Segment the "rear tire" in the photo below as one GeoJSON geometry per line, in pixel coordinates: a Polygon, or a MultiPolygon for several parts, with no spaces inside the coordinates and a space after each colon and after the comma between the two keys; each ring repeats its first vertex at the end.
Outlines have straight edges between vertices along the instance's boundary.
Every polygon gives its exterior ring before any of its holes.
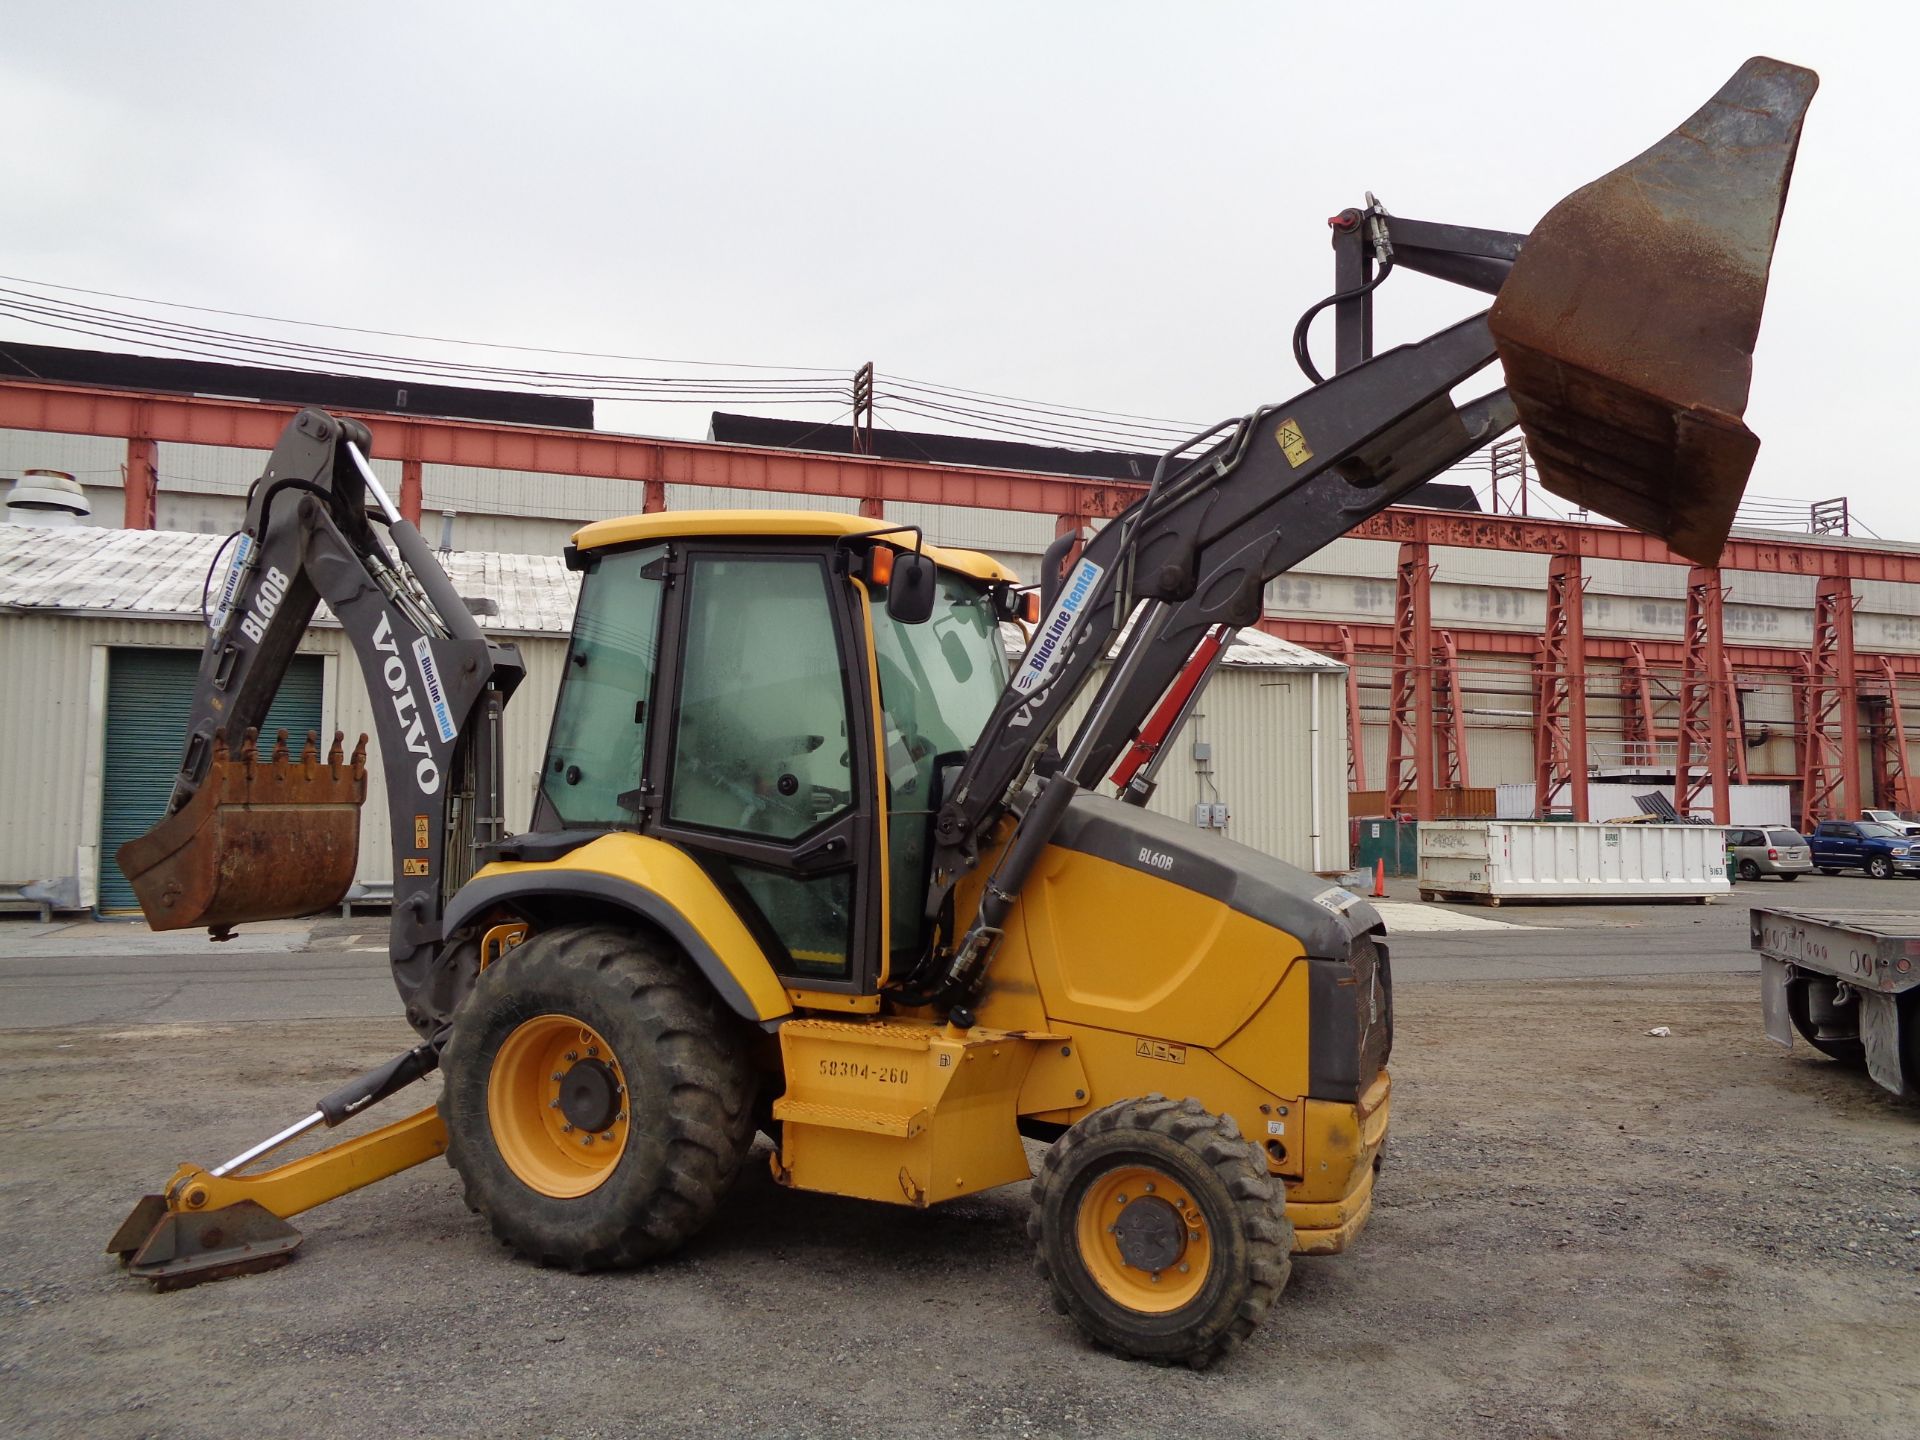
{"type": "Polygon", "coordinates": [[[1792,882],[1800,878],[1799,872],[1790,872],[1781,874],[1777,877],[1784,882],[1792,882]]]}
{"type": "Polygon", "coordinates": [[[1837,869],[1825,867],[1819,867],[1819,871],[1822,875],[1831,877],[1836,876],[1841,872],[1837,869]]]}
{"type": "Polygon", "coordinates": [[[1788,1013],[1796,1031],[1813,1048],[1831,1059],[1854,1068],[1865,1068],[1865,1049],[1861,1039],[1821,1038],[1810,1016],[1808,984],[1802,980],[1790,984],[1787,989],[1788,1013]]]}
{"type": "Polygon", "coordinates": [[[1282,1186],[1268,1174],[1263,1156],[1241,1136],[1231,1119],[1214,1116],[1197,1101],[1150,1097],[1111,1104],[1078,1122],[1049,1150],[1034,1185],[1029,1227],[1037,1271],[1053,1287],[1055,1308],[1071,1316],[1091,1338],[1124,1356],[1162,1363],[1182,1361],[1198,1370],[1236,1346],[1257,1327],[1288,1280],[1293,1236],[1282,1186]],[[1140,1220],[1123,1238],[1117,1222],[1123,1214],[1140,1220]]]}
{"type": "Polygon", "coordinates": [[[485,1216],[495,1235],[527,1258],[580,1271],[627,1267],[669,1252],[708,1223],[751,1145],[754,1079],[737,1021],[666,944],[614,925],[598,924],[542,931],[482,972],[456,1020],[441,1062],[446,1082],[439,1109],[448,1131],[448,1160],[464,1182],[467,1204],[485,1216]]]}

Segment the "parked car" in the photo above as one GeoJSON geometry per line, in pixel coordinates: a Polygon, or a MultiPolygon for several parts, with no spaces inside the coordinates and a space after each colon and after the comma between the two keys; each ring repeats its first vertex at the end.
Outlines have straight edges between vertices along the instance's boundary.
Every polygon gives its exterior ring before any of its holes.
{"type": "Polygon", "coordinates": [[[1809,838],[1814,865],[1825,874],[1836,874],[1845,869],[1861,869],[1877,879],[1889,878],[1897,874],[1920,875],[1920,843],[1910,843],[1907,837],[1875,821],[1821,821],[1809,838]]]}
{"type": "Polygon", "coordinates": [[[1885,809],[1865,809],[1860,818],[1864,821],[1882,824],[1898,833],[1911,837],[1920,835],[1920,822],[1907,820],[1894,811],[1885,809]]]}
{"type": "Polygon", "coordinates": [[[1766,876],[1774,876],[1784,881],[1791,881],[1815,869],[1811,847],[1807,838],[1790,829],[1733,828],[1726,831],[1728,852],[1734,858],[1738,877],[1744,880],[1756,880],[1766,876]]]}

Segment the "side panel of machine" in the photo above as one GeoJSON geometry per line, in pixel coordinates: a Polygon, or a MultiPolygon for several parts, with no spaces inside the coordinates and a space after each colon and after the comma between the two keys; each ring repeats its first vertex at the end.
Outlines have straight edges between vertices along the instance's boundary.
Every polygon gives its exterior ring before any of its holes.
{"type": "Polygon", "coordinates": [[[506,861],[487,865],[461,890],[447,919],[448,930],[474,920],[496,905],[540,908],[572,898],[617,904],[656,925],[678,943],[723,1000],[741,1017],[763,1023],[791,1012],[787,992],[732,905],[700,867],[679,848],[659,840],[623,832],[605,834],[550,862],[506,861]]]}

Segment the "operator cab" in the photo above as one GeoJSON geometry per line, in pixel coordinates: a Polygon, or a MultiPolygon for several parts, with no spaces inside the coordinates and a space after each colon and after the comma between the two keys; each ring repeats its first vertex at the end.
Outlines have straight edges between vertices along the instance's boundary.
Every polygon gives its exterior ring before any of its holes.
{"type": "Polygon", "coordinates": [[[963,760],[1001,696],[1009,673],[999,625],[1024,607],[1014,574],[985,554],[921,545],[917,532],[854,516],[819,512],[682,511],[599,522],[577,532],[567,562],[583,576],[575,623],[537,792],[533,832],[631,830],[671,842],[691,855],[729,897],[790,989],[869,997],[889,974],[915,961],[932,939],[924,909],[939,770],[963,760]]]}

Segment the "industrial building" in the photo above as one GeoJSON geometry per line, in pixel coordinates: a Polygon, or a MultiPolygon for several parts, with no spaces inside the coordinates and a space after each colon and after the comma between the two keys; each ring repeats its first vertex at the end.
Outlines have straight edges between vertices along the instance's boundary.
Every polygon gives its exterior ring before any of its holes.
{"type": "MultiPolygon", "coordinates": [[[[1879,805],[1911,810],[1902,706],[1920,673],[1920,547],[1835,535],[1738,528],[1717,570],[1688,565],[1659,542],[1610,524],[1480,513],[1467,486],[1431,486],[1271,583],[1262,630],[1303,650],[1285,652],[1321,695],[1265,742],[1286,751],[1338,709],[1341,814],[1484,814],[1516,812],[1516,786],[1531,786],[1534,812],[1593,818],[1587,785],[1636,781],[1668,786],[1681,812],[1728,822],[1737,797],[1766,786],[1797,821],[1879,805]]],[[[642,510],[778,505],[827,508],[919,525],[940,542],[984,550],[1031,579],[1055,535],[1111,519],[1142,491],[1141,457],[967,439],[868,432],[718,414],[706,443],[625,436],[585,428],[591,414],[513,410],[523,397],[323,376],[254,383],[250,368],[151,360],[137,377],[108,367],[59,378],[0,373],[0,479],[38,469],[69,473],[87,500],[83,526],[217,538],[236,526],[247,491],[288,412],[285,387],[360,414],[373,427],[376,469],[466,585],[475,567],[499,577],[500,627],[533,645],[561,643],[567,606],[532,624],[525,592],[564,574],[553,557],[581,522],[642,510]],[[373,389],[321,394],[332,381],[373,389]]],[[[1334,869],[1332,805],[1267,826],[1298,779],[1277,768],[1263,792],[1235,789],[1231,834],[1299,862],[1334,869]]],[[[175,573],[167,603],[139,624],[196,624],[197,592],[175,573]]],[[[1207,788],[1185,762],[1167,767],[1171,809],[1189,815],[1207,788]]],[[[132,624],[121,605],[75,595],[76,624],[132,624]]],[[[326,723],[352,727],[345,682],[326,690],[326,723]]],[[[1242,786],[1224,738],[1214,752],[1222,786],[1242,786]]],[[[534,690],[516,706],[523,730],[547,702],[534,690]]],[[[1235,676],[1258,671],[1250,643],[1236,650],[1235,676]]],[[[1231,679],[1209,698],[1209,722],[1225,714],[1231,679]]],[[[141,643],[198,647],[186,628],[141,643]]],[[[324,630],[310,644],[322,661],[338,647],[324,630]]],[[[86,647],[113,649],[119,632],[97,631],[86,647]]],[[[90,844],[83,824],[63,843],[90,844]]]]}
{"type": "MultiPolygon", "coordinates": [[[[204,630],[201,593],[221,537],[182,533],[0,524],[0,663],[17,679],[0,702],[10,743],[0,750],[0,791],[10,798],[14,821],[0,835],[0,904],[126,913],[138,907],[112,856],[119,843],[143,833],[162,813],[179,760],[204,630]]],[[[1218,825],[1235,838],[1306,869],[1337,868],[1345,862],[1347,809],[1343,667],[1274,637],[1251,633],[1231,647],[1200,706],[1159,771],[1153,809],[1218,825]]],[[[484,622],[489,635],[518,644],[527,674],[505,716],[509,830],[525,829],[566,655],[578,578],[558,558],[464,551],[444,557],[460,593],[492,602],[484,622]]],[[[292,735],[347,733],[347,744],[374,727],[359,663],[342,632],[323,609],[281,688],[268,724],[292,735]]],[[[392,880],[386,800],[373,740],[356,882],[366,898],[384,897],[392,880]]]]}

